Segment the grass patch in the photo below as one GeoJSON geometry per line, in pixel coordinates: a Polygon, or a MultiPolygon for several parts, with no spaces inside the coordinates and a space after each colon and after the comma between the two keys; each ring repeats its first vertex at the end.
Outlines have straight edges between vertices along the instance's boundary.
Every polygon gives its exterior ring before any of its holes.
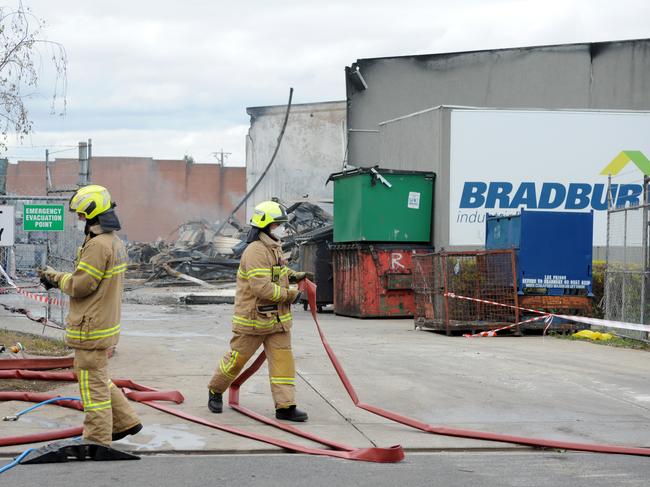
{"type": "Polygon", "coordinates": [[[565,334],[554,332],[548,334],[560,339],[563,339],[573,341],[587,342],[599,345],[639,350],[646,351],[650,351],[650,343],[617,336],[609,340],[592,340],[584,338],[575,337],[571,334],[565,334]]]}
{"type": "Polygon", "coordinates": [[[0,329],[0,344],[4,344],[8,348],[19,342],[25,347],[24,352],[31,355],[54,356],[65,356],[71,354],[72,350],[66,346],[62,340],[55,339],[36,334],[21,332],[5,329],[0,329]]]}
{"type": "MultiPolygon", "coordinates": [[[[4,344],[7,349],[19,342],[25,347],[24,352],[29,355],[40,356],[66,356],[72,353],[72,349],[68,348],[62,340],[50,338],[35,334],[15,331],[6,329],[0,329],[0,344],[4,344]]],[[[39,381],[16,379],[5,379],[0,382],[0,391],[12,391],[43,392],[55,389],[67,384],[67,382],[39,381]]],[[[8,357],[12,356],[6,351],[1,355],[8,357]]],[[[19,353],[17,357],[22,356],[19,353]]]]}

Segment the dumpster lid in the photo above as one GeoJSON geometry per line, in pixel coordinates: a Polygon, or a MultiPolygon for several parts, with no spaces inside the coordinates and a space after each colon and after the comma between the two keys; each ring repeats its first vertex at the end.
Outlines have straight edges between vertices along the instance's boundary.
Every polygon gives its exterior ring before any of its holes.
{"type": "Polygon", "coordinates": [[[362,167],[330,174],[326,182],[326,185],[330,180],[332,181],[346,177],[363,174],[368,174],[373,177],[377,177],[377,174],[412,175],[419,175],[428,178],[435,179],[436,175],[434,172],[426,171],[401,170],[389,169],[384,169],[377,166],[368,167],[364,168],[362,167]]]}
{"type": "Polygon", "coordinates": [[[381,242],[358,241],[360,242],[350,242],[332,243],[328,245],[330,250],[348,250],[372,252],[373,251],[400,251],[404,252],[415,251],[424,251],[429,253],[433,253],[434,249],[429,243],[409,243],[391,242],[389,243],[381,242]]]}

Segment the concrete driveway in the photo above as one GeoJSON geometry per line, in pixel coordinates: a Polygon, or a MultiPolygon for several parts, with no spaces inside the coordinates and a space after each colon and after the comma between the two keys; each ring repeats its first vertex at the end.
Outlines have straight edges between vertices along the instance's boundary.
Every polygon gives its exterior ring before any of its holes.
{"type": "MultiPolygon", "coordinates": [[[[321,313],[321,325],[362,401],[435,425],[562,440],[650,447],[650,353],[545,337],[461,338],[414,330],[412,320],[359,320],[321,313]]],[[[228,408],[220,416],[208,412],[206,385],[230,338],[230,305],[180,306],[125,304],[123,316],[123,331],[116,355],[111,359],[112,377],[127,378],[160,389],[179,389],[187,400],[177,408],[199,416],[308,445],[316,444],[258,423],[228,408]]],[[[380,418],[355,407],[343,388],[322,347],[309,314],[296,305],[293,344],[298,372],[297,391],[299,406],[308,411],[311,420],[300,427],[330,439],[359,447],[401,445],[408,451],[507,449],[525,449],[521,446],[427,434],[380,418]]],[[[139,435],[118,442],[122,448],[139,452],[277,452],[275,447],[180,420],[141,404],[135,405],[146,427],[139,435]]],[[[48,405],[14,422],[2,422],[2,436],[25,434],[53,428],[80,425],[81,413],[48,405]]],[[[274,414],[265,367],[242,388],[241,403],[269,417],[274,414]]],[[[1,326],[39,333],[42,327],[0,309],[1,326]]],[[[27,406],[21,402],[0,403],[0,416],[13,414],[27,406]]],[[[23,446],[0,448],[0,455],[11,456],[27,449],[23,446]]],[[[67,384],[55,392],[77,396],[76,384],[67,384]]]]}

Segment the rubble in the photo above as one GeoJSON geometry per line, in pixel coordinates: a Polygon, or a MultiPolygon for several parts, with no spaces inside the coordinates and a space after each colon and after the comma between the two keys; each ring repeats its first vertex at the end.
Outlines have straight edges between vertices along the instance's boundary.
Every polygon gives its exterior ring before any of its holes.
{"type": "Polygon", "coordinates": [[[204,220],[187,222],[178,229],[178,239],[171,244],[159,239],[153,244],[134,242],[127,245],[130,264],[128,277],[134,279],[144,279],[148,282],[171,274],[165,267],[174,271],[204,281],[208,280],[219,281],[235,281],[240,259],[233,257],[232,247],[241,241],[239,239],[215,234],[215,225],[204,220]]]}
{"type": "MultiPolygon", "coordinates": [[[[178,227],[178,237],[175,242],[169,243],[160,238],[153,243],[131,242],[127,244],[129,263],[128,278],[133,279],[143,279],[145,284],[153,286],[163,285],[198,284],[204,287],[213,287],[211,282],[235,282],[241,255],[247,246],[246,237],[250,229],[231,218],[226,226],[217,223],[213,224],[205,220],[190,221],[178,227]]],[[[287,232],[283,238],[283,249],[290,262],[298,262],[299,243],[316,230],[333,225],[332,216],[317,205],[309,202],[298,202],[288,207],[289,220],[285,226],[287,232]]]]}
{"type": "Polygon", "coordinates": [[[310,240],[315,231],[325,228],[331,228],[333,225],[333,217],[319,206],[315,204],[307,202],[299,202],[290,206],[287,210],[289,217],[289,221],[286,225],[288,233],[283,239],[283,250],[290,253],[289,262],[298,262],[300,243],[310,240]]]}

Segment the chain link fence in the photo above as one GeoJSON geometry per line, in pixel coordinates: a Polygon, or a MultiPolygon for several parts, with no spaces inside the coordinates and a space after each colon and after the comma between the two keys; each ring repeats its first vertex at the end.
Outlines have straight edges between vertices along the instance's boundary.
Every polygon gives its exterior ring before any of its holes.
{"type": "MultiPolygon", "coordinates": [[[[62,293],[56,288],[47,292],[39,286],[37,268],[49,265],[57,270],[70,272],[74,270],[74,263],[77,249],[83,241],[83,233],[77,229],[76,220],[67,213],[66,209],[69,196],[7,196],[1,195],[0,204],[13,206],[15,222],[14,235],[14,245],[10,247],[0,247],[0,263],[17,286],[33,293],[40,293],[67,303],[62,293]],[[28,231],[24,230],[25,205],[58,205],[64,207],[63,227],[62,231],[28,231]]],[[[47,303],[47,318],[61,326],[64,322],[67,311],[66,306],[55,306],[47,303]]],[[[9,283],[0,273],[0,289],[5,293],[13,291],[9,283]]]]}
{"type": "MultiPolygon", "coordinates": [[[[608,208],[606,264],[604,298],[605,318],[611,320],[644,324],[650,324],[650,296],[648,284],[650,277],[648,238],[648,216],[650,207],[647,203],[647,195],[645,195],[646,204],[625,208],[608,208]]],[[[639,331],[626,331],[626,336],[637,339],[648,340],[650,334],[639,331]]]]}

